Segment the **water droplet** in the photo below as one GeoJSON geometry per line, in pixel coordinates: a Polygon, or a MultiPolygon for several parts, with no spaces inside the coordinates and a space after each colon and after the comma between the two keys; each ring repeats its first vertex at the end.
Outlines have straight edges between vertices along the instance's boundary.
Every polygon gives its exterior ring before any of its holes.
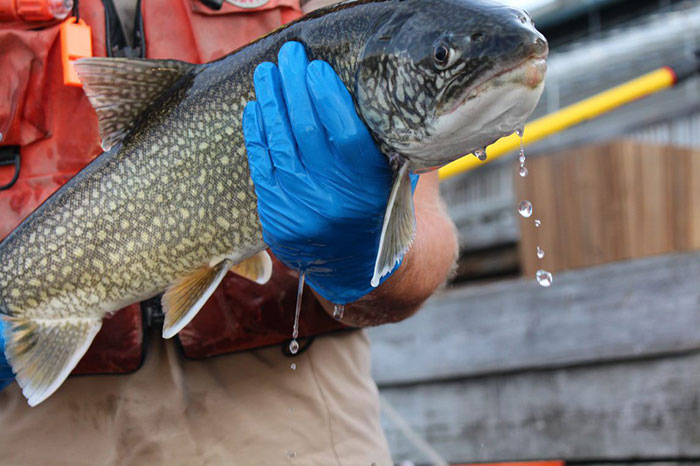
{"type": "Polygon", "coordinates": [[[294,372],[297,368],[297,367],[295,363],[292,363],[290,366],[290,367],[294,372]]]}
{"type": "Polygon", "coordinates": [[[335,304],[334,306],[333,317],[336,319],[342,319],[344,314],[345,308],[345,306],[341,304],[335,304]]]}
{"type": "Polygon", "coordinates": [[[515,133],[521,138],[523,137],[524,133],[524,127],[518,127],[520,128],[516,128],[515,133]]]}
{"type": "Polygon", "coordinates": [[[541,221],[538,219],[537,219],[534,221],[535,227],[539,228],[541,225],[541,221]]]}
{"type": "Polygon", "coordinates": [[[537,246],[537,256],[540,260],[541,259],[543,258],[545,254],[543,249],[539,246],[537,246]]]}
{"type": "Polygon", "coordinates": [[[533,207],[530,201],[525,200],[521,202],[520,203],[518,207],[519,214],[523,217],[528,218],[532,215],[533,209],[533,207]]]}
{"type": "Polygon", "coordinates": [[[299,350],[299,344],[297,340],[295,339],[294,339],[290,342],[289,346],[289,350],[292,355],[297,354],[299,350]]]}
{"type": "Polygon", "coordinates": [[[526,177],[528,174],[528,169],[525,167],[521,165],[519,171],[519,175],[522,177],[526,177]]]}
{"type": "Polygon", "coordinates": [[[484,148],[482,149],[478,149],[474,151],[474,155],[481,161],[483,161],[487,160],[487,156],[486,149],[484,148]]]}
{"type": "Polygon", "coordinates": [[[551,273],[547,271],[543,270],[538,270],[536,273],[536,278],[538,283],[543,287],[550,287],[553,281],[553,277],[551,273]]]}
{"type": "Polygon", "coordinates": [[[521,149],[519,155],[519,162],[522,164],[524,164],[526,160],[523,149],[521,149]]]}
{"type": "Polygon", "coordinates": [[[293,451],[288,451],[287,454],[288,458],[292,458],[296,457],[296,453],[293,451]]]}

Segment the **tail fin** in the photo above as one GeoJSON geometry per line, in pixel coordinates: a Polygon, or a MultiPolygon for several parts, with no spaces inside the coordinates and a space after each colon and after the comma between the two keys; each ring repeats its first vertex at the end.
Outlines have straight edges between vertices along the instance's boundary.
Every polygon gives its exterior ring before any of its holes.
{"type": "Polygon", "coordinates": [[[36,406],[52,394],[65,380],[87,350],[102,324],[101,318],[32,318],[2,315],[4,322],[5,352],[7,359],[16,375],[17,380],[30,406],[36,406]]]}

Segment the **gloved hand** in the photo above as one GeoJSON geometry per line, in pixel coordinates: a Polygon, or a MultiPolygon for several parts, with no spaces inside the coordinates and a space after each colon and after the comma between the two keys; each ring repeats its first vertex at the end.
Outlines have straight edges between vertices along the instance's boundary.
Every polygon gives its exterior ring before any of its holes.
{"type": "Polygon", "coordinates": [[[14,380],[14,375],[5,357],[4,349],[5,349],[3,320],[0,318],[0,391],[14,380]]]}
{"type": "Polygon", "coordinates": [[[258,200],[258,208],[264,239],[276,257],[289,267],[305,271],[307,283],[323,297],[334,303],[343,304],[357,300],[372,290],[370,283],[379,242],[384,214],[392,182],[392,173],[387,159],[378,149],[367,129],[356,113],[351,96],[338,76],[327,63],[320,61],[309,63],[303,45],[290,41],[281,48],[278,58],[279,68],[271,63],[262,63],[256,69],[254,79],[257,101],[249,102],[244,111],[243,126],[250,169],[258,200]]]}

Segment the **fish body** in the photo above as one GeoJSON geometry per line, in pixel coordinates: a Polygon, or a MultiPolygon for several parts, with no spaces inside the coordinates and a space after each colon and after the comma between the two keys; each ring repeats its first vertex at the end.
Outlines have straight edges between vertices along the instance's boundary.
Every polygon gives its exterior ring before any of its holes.
{"type": "Polygon", "coordinates": [[[166,291],[163,300],[166,317],[163,336],[170,337],[190,321],[229,269],[262,283],[269,277],[271,266],[266,256],[240,121],[246,103],[255,99],[252,76],[258,63],[275,60],[280,47],[287,41],[300,41],[311,58],[328,61],[346,85],[378,145],[392,160],[396,180],[388,205],[373,283],[390,269],[410,245],[415,228],[407,173],[442,165],[514,131],[533,110],[542,89],[546,43],[522,11],[483,1],[453,0],[376,0],[347,2],[311,14],[215,62],[198,65],[169,60],[88,59],[76,64],[88,97],[98,113],[104,153],[49,198],[0,244],[0,311],[5,322],[6,355],[31,406],[38,404],[56,390],[85,353],[107,313],[166,291]]]}

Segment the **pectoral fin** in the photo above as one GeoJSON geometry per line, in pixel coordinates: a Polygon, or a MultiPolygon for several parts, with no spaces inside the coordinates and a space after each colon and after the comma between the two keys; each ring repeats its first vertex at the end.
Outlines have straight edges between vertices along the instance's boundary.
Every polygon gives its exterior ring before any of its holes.
{"type": "Polygon", "coordinates": [[[165,317],[162,334],[164,339],[171,338],[190,322],[212,294],[232,265],[233,261],[226,259],[214,266],[202,266],[189,275],[182,278],[174,283],[164,294],[161,301],[165,317]]]}
{"type": "Polygon", "coordinates": [[[384,219],[380,242],[371,283],[372,287],[378,287],[381,278],[392,270],[409,248],[415,236],[416,230],[416,222],[412,196],[411,183],[407,164],[404,164],[397,173],[389,199],[384,219]]]}
{"type": "Polygon", "coordinates": [[[270,256],[266,251],[261,251],[261,252],[233,266],[230,270],[236,274],[262,285],[268,282],[272,274],[272,262],[270,256]]]}
{"type": "Polygon", "coordinates": [[[35,406],[50,396],[66,379],[85,353],[102,325],[102,320],[98,318],[80,318],[76,317],[56,318],[35,318],[2,316],[4,322],[5,353],[24,395],[27,399],[30,406],[35,406]]]}

